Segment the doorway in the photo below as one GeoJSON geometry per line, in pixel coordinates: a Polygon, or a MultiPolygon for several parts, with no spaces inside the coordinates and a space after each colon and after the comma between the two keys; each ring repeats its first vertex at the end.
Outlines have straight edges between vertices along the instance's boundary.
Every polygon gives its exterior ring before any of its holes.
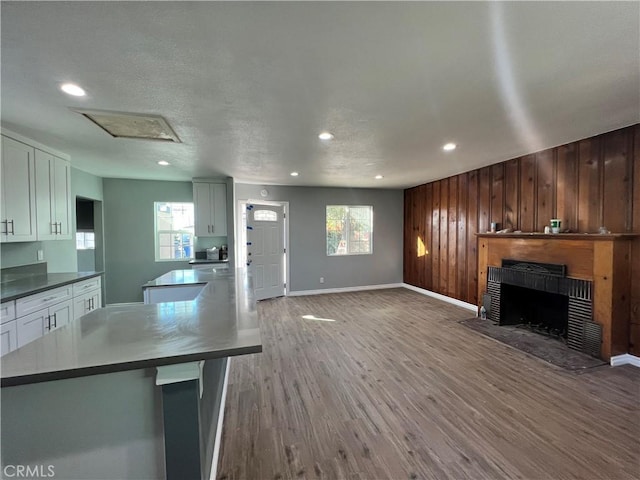
{"type": "Polygon", "coordinates": [[[102,226],[102,202],[100,201],[81,197],[76,197],[76,234],[77,270],[81,272],[86,271],[104,271],[103,227],[102,226]]]}
{"type": "Polygon", "coordinates": [[[236,267],[247,267],[254,276],[256,299],[263,299],[286,295],[290,289],[289,281],[290,273],[288,243],[289,245],[289,202],[250,200],[238,200],[238,205],[236,223],[237,227],[236,244],[236,267]],[[274,248],[277,242],[273,238],[277,236],[281,239],[281,244],[274,248]],[[265,255],[269,250],[273,250],[270,255],[265,255]],[[258,219],[254,216],[258,210],[258,219]],[[278,254],[276,259],[276,250],[278,254]]]}

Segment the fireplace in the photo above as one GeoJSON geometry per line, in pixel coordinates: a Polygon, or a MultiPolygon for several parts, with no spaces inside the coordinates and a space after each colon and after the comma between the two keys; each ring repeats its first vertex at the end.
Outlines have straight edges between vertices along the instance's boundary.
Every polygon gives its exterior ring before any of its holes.
{"type": "Polygon", "coordinates": [[[567,277],[567,265],[523,261],[515,259],[503,259],[500,267],[488,267],[487,290],[490,297],[489,318],[495,323],[501,325],[523,325],[534,331],[555,337],[564,342],[571,348],[597,357],[601,357],[602,327],[593,321],[592,281],[567,277]]]}
{"type": "Polygon", "coordinates": [[[499,310],[501,283],[514,284],[507,278],[506,282],[494,275],[523,275],[511,272],[514,268],[502,266],[502,259],[513,259],[524,260],[528,263],[542,262],[567,266],[564,273],[555,275],[538,272],[529,271],[534,277],[526,280],[533,283],[518,286],[546,291],[557,283],[560,289],[554,293],[568,297],[567,342],[572,348],[594,352],[600,350],[600,358],[607,361],[614,355],[628,353],[629,343],[631,256],[631,244],[637,234],[560,234],[516,233],[507,234],[479,233],[477,250],[478,260],[478,279],[477,292],[479,303],[485,293],[492,289],[491,300],[499,310]],[[494,274],[493,280],[489,286],[489,270],[492,266],[500,270],[494,274]],[[599,336],[603,339],[599,345],[586,345],[599,336]],[[535,277],[536,272],[544,278],[535,277]]]}

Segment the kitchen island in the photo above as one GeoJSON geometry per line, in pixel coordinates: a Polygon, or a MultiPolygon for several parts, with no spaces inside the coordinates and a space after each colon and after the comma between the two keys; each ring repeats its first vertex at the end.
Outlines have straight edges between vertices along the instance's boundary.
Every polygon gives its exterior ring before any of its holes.
{"type": "Polygon", "coordinates": [[[2,358],[2,465],[36,465],[53,466],[58,478],[206,478],[215,470],[216,448],[219,439],[229,357],[260,352],[262,348],[253,293],[246,270],[232,271],[205,272],[189,270],[171,272],[147,284],[145,288],[191,287],[200,289],[192,300],[143,305],[115,305],[93,311],[74,322],[11,353],[2,358]]]}

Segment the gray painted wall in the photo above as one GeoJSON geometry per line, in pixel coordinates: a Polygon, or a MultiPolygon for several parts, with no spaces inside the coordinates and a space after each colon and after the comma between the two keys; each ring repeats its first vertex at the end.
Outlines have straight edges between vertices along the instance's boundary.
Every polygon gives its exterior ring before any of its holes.
{"type": "Polygon", "coordinates": [[[290,291],[299,291],[398,283],[403,281],[403,204],[404,194],[402,190],[361,189],[271,186],[235,184],[236,201],[261,199],[260,190],[266,188],[270,193],[264,200],[289,202],[289,218],[290,291]],[[327,256],[325,225],[326,205],[372,205],[374,214],[373,255],[327,256]],[[320,284],[319,277],[324,277],[326,283],[320,284]]]}
{"type": "MultiPolygon", "coordinates": [[[[103,200],[102,178],[87,173],[72,167],[71,176],[72,229],[73,235],[71,240],[42,241],[38,242],[23,242],[12,244],[3,244],[1,248],[1,255],[0,260],[3,268],[37,262],[37,251],[40,249],[44,250],[44,259],[47,263],[49,272],[73,272],[78,271],[78,266],[75,239],[76,222],[75,217],[75,202],[76,196],[97,200],[103,200]]],[[[102,236],[95,241],[102,249],[102,236]]]]}
{"type": "Polygon", "coordinates": [[[155,385],[156,370],[152,368],[39,383],[2,389],[2,419],[1,440],[3,465],[44,465],[45,473],[49,465],[53,466],[56,479],[164,479],[164,454],[161,389],[155,385]]]}
{"type": "Polygon", "coordinates": [[[193,202],[193,190],[191,182],[148,181],[144,180],[114,179],[103,179],[104,193],[105,267],[106,303],[136,302],[143,300],[141,285],[171,270],[190,268],[188,261],[170,262],[156,262],[154,250],[154,201],[179,202],[193,202]]]}

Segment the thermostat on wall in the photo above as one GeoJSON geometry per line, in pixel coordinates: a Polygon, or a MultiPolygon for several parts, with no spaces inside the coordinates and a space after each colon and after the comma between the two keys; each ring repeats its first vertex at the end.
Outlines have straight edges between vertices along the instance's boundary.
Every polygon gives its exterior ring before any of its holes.
{"type": "Polygon", "coordinates": [[[267,189],[263,189],[260,191],[260,195],[263,197],[267,197],[269,193],[267,189]]]}

